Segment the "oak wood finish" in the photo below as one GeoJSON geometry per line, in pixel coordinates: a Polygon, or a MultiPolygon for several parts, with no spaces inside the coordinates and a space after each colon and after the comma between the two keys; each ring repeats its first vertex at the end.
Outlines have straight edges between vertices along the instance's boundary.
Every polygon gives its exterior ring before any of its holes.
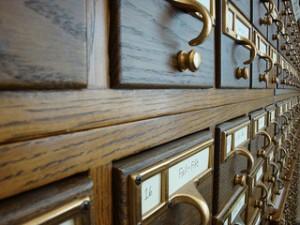
{"type": "Polygon", "coordinates": [[[202,29],[203,23],[198,19],[174,7],[170,1],[165,1],[153,0],[149,1],[129,0],[117,0],[115,1],[110,1],[110,8],[113,15],[111,19],[110,32],[111,36],[110,41],[110,70],[112,78],[112,86],[116,88],[123,87],[147,88],[160,87],[200,87],[205,88],[214,86],[215,71],[214,54],[214,30],[212,30],[209,39],[199,46],[190,46],[188,43],[192,38],[197,37],[202,29]],[[188,52],[194,48],[201,56],[201,63],[199,71],[195,72],[185,71],[180,73],[177,68],[177,52],[182,51],[188,52]]]}
{"type": "MultiPolygon", "coordinates": [[[[211,133],[206,131],[191,135],[146,151],[121,160],[114,163],[113,167],[114,207],[114,224],[126,225],[130,225],[130,210],[134,206],[130,206],[129,176],[134,173],[150,167],[162,163],[167,160],[211,138],[211,133]]],[[[153,224],[157,225],[162,224],[172,224],[176,225],[183,224],[200,224],[201,218],[193,206],[186,204],[179,204],[179,205],[169,208],[161,210],[153,215],[149,224],[153,224]]],[[[213,175],[211,172],[209,175],[199,179],[199,184],[194,186],[206,201],[211,213],[212,207],[212,199],[213,175]]]]}
{"type": "Polygon", "coordinates": [[[86,21],[86,0],[75,1],[69,0],[62,1],[56,0],[52,1],[36,0],[18,0],[16,1],[0,1],[0,8],[1,19],[0,28],[0,44],[0,89],[44,89],[81,88],[85,87],[87,83],[86,36],[87,32],[86,21]]]}
{"type": "Polygon", "coordinates": [[[74,200],[80,199],[85,197],[92,196],[93,181],[84,174],[68,178],[68,179],[59,181],[47,186],[24,193],[7,199],[0,202],[1,205],[0,209],[1,219],[0,224],[21,224],[44,214],[62,206],[74,200]]]}

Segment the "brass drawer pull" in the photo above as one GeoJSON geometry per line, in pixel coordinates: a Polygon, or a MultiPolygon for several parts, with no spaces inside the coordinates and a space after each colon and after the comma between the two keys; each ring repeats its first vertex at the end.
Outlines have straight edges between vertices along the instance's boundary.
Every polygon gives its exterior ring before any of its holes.
{"type": "Polygon", "coordinates": [[[203,28],[199,35],[195,38],[189,41],[189,45],[194,46],[200,45],[206,41],[210,35],[212,31],[213,24],[211,15],[210,14],[206,8],[202,4],[197,1],[191,0],[171,0],[171,3],[175,5],[177,7],[188,12],[190,12],[197,16],[199,18],[200,18],[199,13],[202,17],[203,23],[203,28]]]}
{"type": "Polygon", "coordinates": [[[268,190],[266,186],[263,182],[259,181],[257,184],[257,187],[261,188],[263,190],[264,194],[265,195],[262,195],[260,199],[264,201],[265,200],[267,199],[268,195],[268,190]]]}
{"type": "Polygon", "coordinates": [[[250,46],[251,50],[250,49],[251,54],[250,55],[250,59],[244,62],[245,65],[250,64],[253,62],[257,54],[257,50],[256,47],[253,42],[242,36],[238,35],[236,35],[236,41],[237,43],[242,45],[246,45],[250,46]]]}
{"type": "Polygon", "coordinates": [[[235,150],[231,151],[227,157],[228,157],[228,159],[233,157],[237,155],[241,155],[247,158],[248,159],[247,170],[242,172],[248,174],[246,175],[244,174],[239,174],[235,175],[234,179],[234,183],[235,185],[239,184],[241,186],[245,186],[246,184],[246,180],[247,176],[250,173],[254,166],[254,159],[250,152],[248,150],[240,148],[236,148],[235,150]]]}
{"type": "Polygon", "coordinates": [[[268,69],[267,68],[265,72],[267,73],[271,71],[274,65],[274,63],[271,57],[267,55],[262,55],[261,58],[263,58],[267,60],[268,62],[269,60],[270,65],[268,69]]]}
{"type": "Polygon", "coordinates": [[[264,148],[257,151],[257,156],[260,157],[266,158],[266,151],[265,149],[271,146],[272,140],[269,134],[265,131],[259,131],[259,133],[258,131],[254,137],[255,138],[259,135],[265,136],[266,137],[268,141],[266,145],[267,146],[262,147],[264,148]]]}
{"type": "Polygon", "coordinates": [[[282,65],[280,63],[276,62],[275,61],[274,66],[275,66],[279,68],[279,73],[278,71],[277,77],[279,77],[282,73],[282,65]]]}
{"type": "MultiPolygon", "coordinates": [[[[186,203],[191,205],[195,207],[198,211],[201,216],[201,225],[207,225],[209,221],[210,217],[210,214],[208,206],[206,202],[200,193],[199,194],[198,192],[196,197],[194,192],[193,195],[182,193],[183,194],[180,193],[176,194],[169,200],[169,207],[171,207],[180,203],[186,203]]],[[[190,184],[194,186],[187,185],[191,187],[186,187],[187,191],[186,191],[187,193],[190,188],[195,188],[194,185],[195,184],[191,182],[190,184]]]]}
{"type": "Polygon", "coordinates": [[[261,0],[261,2],[268,3],[269,3],[270,7],[270,8],[266,14],[267,15],[271,15],[274,11],[275,5],[273,0],[261,0]]]}

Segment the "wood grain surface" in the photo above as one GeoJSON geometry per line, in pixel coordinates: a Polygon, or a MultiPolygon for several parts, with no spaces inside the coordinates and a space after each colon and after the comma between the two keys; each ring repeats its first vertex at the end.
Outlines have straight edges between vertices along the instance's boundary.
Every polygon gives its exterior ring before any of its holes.
{"type": "Polygon", "coordinates": [[[115,16],[111,18],[110,31],[110,69],[113,87],[133,87],[137,88],[156,87],[201,87],[205,88],[214,86],[215,75],[214,50],[214,29],[211,33],[209,39],[199,46],[191,46],[187,43],[192,39],[198,36],[202,29],[203,23],[202,21],[174,7],[169,1],[151,0],[144,1],[136,0],[116,0],[110,2],[111,13],[115,16]],[[195,72],[184,71],[180,73],[177,68],[177,53],[180,51],[189,51],[195,49],[201,56],[201,65],[199,71],[195,72]]]}
{"type": "Polygon", "coordinates": [[[240,116],[256,109],[273,103],[273,96],[259,101],[254,100],[202,110],[167,116],[129,123],[74,133],[3,145],[0,148],[0,186],[7,187],[11,187],[0,192],[0,199],[44,184],[80,172],[109,163],[113,160],[119,159],[140,151],[171,141],[184,136],[210,127],[221,122],[240,116]]]}
{"type": "Polygon", "coordinates": [[[1,17],[0,30],[0,89],[50,89],[73,88],[81,88],[85,87],[87,82],[86,43],[87,28],[86,23],[86,0],[80,0],[75,2],[71,0],[62,1],[58,0],[17,0],[13,1],[0,1],[0,13],[1,17]]]}
{"type": "MultiPolygon", "coordinates": [[[[214,89],[206,90],[192,90],[133,90],[129,91],[105,90],[97,90],[61,92],[2,92],[0,96],[0,143],[7,142],[13,142],[40,137],[67,133],[135,121],[168,115],[200,110],[208,108],[256,99],[258,101],[265,98],[273,98],[274,90],[244,90],[241,92],[237,90],[218,90],[214,89]]],[[[281,97],[297,96],[297,91],[288,95],[281,97]]]]}

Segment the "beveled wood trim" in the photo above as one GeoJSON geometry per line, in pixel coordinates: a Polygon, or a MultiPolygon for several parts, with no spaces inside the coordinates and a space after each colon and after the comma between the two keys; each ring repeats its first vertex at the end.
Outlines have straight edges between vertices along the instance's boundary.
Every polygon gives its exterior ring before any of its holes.
{"type": "MultiPolygon", "coordinates": [[[[61,134],[79,131],[113,125],[146,119],[198,110],[251,100],[260,99],[273,96],[274,90],[233,90],[221,89],[197,90],[193,89],[177,90],[168,90],[97,90],[67,91],[11,92],[1,92],[0,99],[0,109],[1,113],[0,122],[0,143],[21,141],[45,136],[61,134]]],[[[290,95],[295,97],[296,93],[290,95]]]]}
{"type": "Polygon", "coordinates": [[[270,97],[259,100],[255,100],[185,113],[112,126],[74,133],[3,145],[0,148],[0,187],[11,187],[3,189],[0,193],[0,199],[46,184],[65,177],[103,165],[132,154],[176,139],[192,133],[206,129],[212,126],[245,114],[258,108],[261,108],[274,102],[274,98],[270,97]]]}

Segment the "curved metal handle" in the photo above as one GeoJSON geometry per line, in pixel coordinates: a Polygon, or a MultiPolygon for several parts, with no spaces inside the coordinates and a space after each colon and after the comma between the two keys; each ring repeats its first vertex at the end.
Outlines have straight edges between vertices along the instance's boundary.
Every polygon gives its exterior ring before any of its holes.
{"type": "Polygon", "coordinates": [[[228,158],[231,158],[237,155],[241,155],[247,158],[248,160],[247,170],[245,171],[248,175],[253,168],[254,166],[254,159],[250,152],[247,150],[240,148],[236,148],[236,149],[232,151],[228,154],[228,158]]]}
{"type": "MultiPolygon", "coordinates": [[[[280,159],[286,158],[287,155],[287,150],[283,148],[282,146],[281,146],[278,148],[278,151],[282,151],[284,154],[283,156],[280,154],[280,159]]],[[[280,153],[281,153],[281,152],[280,153]]]]}
{"type": "Polygon", "coordinates": [[[269,55],[264,54],[264,55],[261,56],[261,58],[263,58],[269,61],[270,65],[268,69],[267,68],[265,72],[267,73],[271,71],[274,65],[274,63],[272,59],[269,55]]]}
{"type": "Polygon", "coordinates": [[[268,201],[267,205],[269,205],[267,206],[273,209],[273,212],[270,212],[270,215],[274,215],[277,211],[277,209],[273,203],[269,201],[268,201]]]}
{"type": "Polygon", "coordinates": [[[273,121],[273,123],[277,125],[278,129],[278,131],[277,133],[275,128],[275,135],[276,135],[280,132],[281,128],[280,124],[276,121],[273,121]]]}
{"type": "Polygon", "coordinates": [[[268,141],[267,145],[262,148],[267,148],[271,146],[272,140],[269,134],[265,131],[259,131],[259,133],[258,131],[254,137],[255,138],[257,137],[255,136],[262,135],[266,137],[268,141]]]}
{"type": "Polygon", "coordinates": [[[208,206],[206,202],[200,193],[199,192],[197,197],[193,196],[195,195],[185,194],[177,194],[172,197],[169,201],[169,205],[176,205],[180,203],[186,203],[191,205],[195,207],[198,211],[201,216],[201,221],[200,225],[207,225],[209,221],[210,214],[208,206]]]}
{"type": "Polygon", "coordinates": [[[275,61],[274,66],[275,66],[279,68],[280,70],[279,69],[280,72],[275,76],[279,77],[282,73],[282,65],[280,63],[276,62],[275,61]]]}
{"type": "Polygon", "coordinates": [[[256,47],[252,41],[248,40],[249,39],[243,37],[239,35],[236,36],[236,41],[237,43],[242,45],[246,45],[250,46],[251,50],[249,51],[251,52],[250,59],[244,62],[245,65],[249,64],[253,62],[257,54],[257,50],[256,47]]]}
{"type": "Polygon", "coordinates": [[[278,189],[281,190],[284,188],[284,184],[282,180],[279,178],[277,179],[278,185],[278,189]]]}
{"type": "Polygon", "coordinates": [[[284,141],[287,142],[289,144],[288,147],[289,149],[293,147],[291,140],[287,139],[284,141]]]}
{"type": "Polygon", "coordinates": [[[283,33],[284,31],[284,24],[283,20],[279,19],[273,19],[273,20],[276,24],[277,26],[277,23],[280,23],[280,32],[283,33]]]}
{"type": "Polygon", "coordinates": [[[288,117],[286,115],[282,114],[281,117],[284,117],[286,121],[285,120],[285,124],[282,125],[288,125],[288,121],[289,121],[288,117]]]}
{"type": "Polygon", "coordinates": [[[262,188],[265,194],[263,196],[262,195],[260,199],[262,200],[266,200],[268,196],[268,190],[266,186],[263,182],[259,181],[256,186],[262,188]]]}
{"type": "Polygon", "coordinates": [[[269,164],[275,168],[275,169],[272,174],[272,176],[277,177],[279,173],[279,169],[276,163],[272,162],[269,164]]]}
{"type": "Polygon", "coordinates": [[[266,16],[268,16],[272,14],[274,12],[275,4],[273,0],[265,0],[262,2],[268,2],[270,7],[269,13],[268,11],[266,14],[266,16]]]}
{"type": "Polygon", "coordinates": [[[189,12],[196,13],[196,15],[201,15],[202,17],[203,22],[203,26],[202,30],[199,35],[195,38],[189,41],[189,45],[194,46],[200,45],[201,44],[205,42],[209,37],[212,31],[213,23],[212,18],[210,14],[203,4],[202,6],[202,4],[198,2],[200,1],[188,0],[170,0],[170,2],[179,8],[189,12]]]}

